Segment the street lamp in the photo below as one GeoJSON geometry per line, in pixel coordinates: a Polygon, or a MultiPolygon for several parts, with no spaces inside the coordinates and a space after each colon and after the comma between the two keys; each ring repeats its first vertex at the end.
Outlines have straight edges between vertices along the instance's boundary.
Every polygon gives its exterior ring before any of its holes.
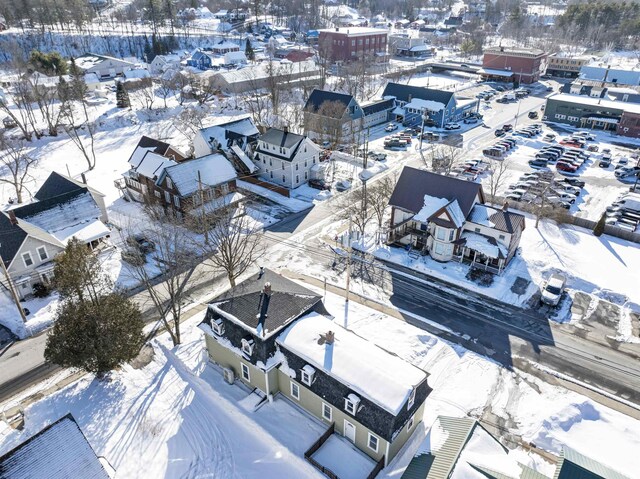
{"type": "Polygon", "coordinates": [[[427,67],[426,69],[427,75],[427,88],[429,88],[430,79],[430,75],[432,71],[432,69],[431,67],[427,67]]]}

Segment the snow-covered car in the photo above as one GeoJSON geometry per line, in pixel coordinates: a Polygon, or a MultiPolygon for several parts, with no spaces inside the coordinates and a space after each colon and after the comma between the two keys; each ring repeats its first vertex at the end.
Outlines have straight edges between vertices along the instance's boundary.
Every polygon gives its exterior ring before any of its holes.
{"type": "Polygon", "coordinates": [[[394,131],[398,129],[398,127],[397,125],[393,123],[389,123],[385,128],[386,133],[387,132],[391,132],[394,131]]]}
{"type": "Polygon", "coordinates": [[[462,121],[466,124],[474,124],[478,122],[479,120],[478,118],[474,116],[471,116],[466,118],[462,121]]]}
{"type": "Polygon", "coordinates": [[[617,169],[614,173],[616,177],[616,178],[620,179],[635,176],[639,174],[640,174],[640,167],[624,167],[617,169]]]}
{"type": "Polygon", "coordinates": [[[345,180],[341,180],[337,182],[336,181],[335,188],[338,192],[342,192],[347,190],[351,188],[351,184],[349,181],[345,180]]]}
{"type": "Polygon", "coordinates": [[[444,125],[445,130],[456,130],[461,128],[460,124],[459,123],[451,122],[444,125]]]}
{"type": "Polygon", "coordinates": [[[566,283],[566,279],[562,274],[555,273],[550,276],[543,287],[541,297],[541,302],[551,306],[557,306],[560,301],[566,283]]]}
{"type": "Polygon", "coordinates": [[[546,134],[542,139],[543,141],[548,142],[552,142],[555,140],[556,136],[557,135],[551,134],[546,134]]]}

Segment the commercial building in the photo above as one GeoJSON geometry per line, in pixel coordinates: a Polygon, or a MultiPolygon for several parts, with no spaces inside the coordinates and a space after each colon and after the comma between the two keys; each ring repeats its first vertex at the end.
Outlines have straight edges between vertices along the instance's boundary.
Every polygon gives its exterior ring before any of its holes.
{"type": "Polygon", "coordinates": [[[326,60],[333,62],[348,62],[367,57],[374,59],[386,59],[387,53],[388,31],[383,29],[362,27],[350,27],[346,28],[340,28],[319,30],[319,55],[326,60]]]}
{"type": "Polygon", "coordinates": [[[640,86],[640,69],[630,68],[611,68],[610,66],[600,65],[586,65],[581,68],[578,77],[582,80],[603,82],[603,86],[621,85],[624,86],[640,86]]]}
{"type": "Polygon", "coordinates": [[[533,48],[531,49],[508,47],[492,47],[484,50],[483,63],[483,68],[478,72],[485,78],[489,78],[505,74],[511,73],[515,82],[529,84],[538,81],[540,77],[546,69],[546,64],[547,54],[542,50],[533,48]]]}
{"type": "Polygon", "coordinates": [[[584,55],[570,55],[560,52],[549,55],[546,71],[547,75],[570,78],[577,78],[582,67],[591,61],[591,57],[584,55]]]}

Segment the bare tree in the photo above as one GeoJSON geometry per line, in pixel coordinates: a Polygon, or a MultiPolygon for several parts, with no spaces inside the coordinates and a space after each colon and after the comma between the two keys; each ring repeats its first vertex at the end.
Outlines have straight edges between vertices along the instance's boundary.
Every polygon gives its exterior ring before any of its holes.
{"type": "Polygon", "coordinates": [[[202,231],[206,231],[205,240],[201,245],[206,257],[206,263],[225,273],[232,287],[236,286],[236,279],[259,260],[264,255],[264,248],[261,242],[262,236],[260,228],[252,224],[252,219],[240,208],[224,205],[213,214],[205,216],[195,215],[197,227],[202,231]]]}
{"type": "MultiPolygon", "coordinates": [[[[444,175],[448,175],[458,160],[462,157],[463,153],[462,149],[449,145],[439,145],[436,147],[431,149],[429,155],[430,166],[433,171],[444,175]]],[[[428,165],[426,157],[424,160],[428,168],[428,165]]]]}
{"type": "Polygon", "coordinates": [[[191,94],[196,101],[197,101],[199,105],[203,105],[211,100],[215,97],[217,92],[217,88],[213,84],[213,77],[209,77],[202,79],[192,77],[190,83],[191,90],[191,94]]]}
{"type": "Polygon", "coordinates": [[[367,200],[371,208],[378,225],[378,229],[381,230],[384,222],[385,214],[387,210],[389,200],[395,187],[397,180],[397,175],[393,174],[389,174],[378,180],[367,188],[367,200]]]}
{"type": "MultiPolygon", "coordinates": [[[[184,303],[187,298],[187,288],[200,274],[197,268],[202,261],[201,253],[193,250],[193,244],[188,233],[176,218],[158,208],[148,208],[151,220],[144,233],[155,245],[154,251],[147,254],[153,268],[146,262],[146,258],[133,241],[125,252],[127,256],[126,268],[130,275],[137,280],[145,289],[161,323],[168,332],[174,345],[181,344],[181,323],[184,303]],[[156,275],[153,271],[160,271],[160,276],[156,275]]],[[[133,229],[129,227],[129,237],[133,233],[133,229]]]]}
{"type": "Polygon", "coordinates": [[[507,173],[511,165],[511,161],[508,157],[502,160],[493,159],[489,160],[489,176],[487,180],[488,192],[492,203],[495,199],[498,191],[503,185],[508,176],[507,173]]]}
{"type": "Polygon", "coordinates": [[[186,106],[174,119],[173,126],[191,143],[191,150],[193,150],[193,146],[192,142],[198,131],[204,127],[203,120],[209,115],[208,108],[204,105],[202,106],[186,106]]]}
{"type": "Polygon", "coordinates": [[[155,101],[155,90],[153,82],[149,77],[138,81],[135,87],[129,89],[130,96],[139,104],[142,109],[153,110],[153,105],[155,101]]]}
{"type": "Polygon", "coordinates": [[[351,221],[353,225],[360,232],[361,236],[365,235],[366,227],[373,218],[375,213],[374,209],[368,204],[369,197],[368,190],[365,197],[365,192],[364,188],[358,188],[341,197],[336,203],[336,213],[339,218],[343,220],[351,221]]]}
{"type": "Polygon", "coordinates": [[[344,125],[350,120],[346,114],[346,109],[343,103],[336,101],[325,101],[315,110],[309,109],[304,113],[305,133],[313,132],[320,140],[329,142],[333,150],[344,141],[345,136],[344,125]]]}
{"type": "Polygon", "coordinates": [[[4,134],[0,136],[0,161],[2,177],[0,177],[0,182],[11,185],[15,189],[17,203],[23,203],[23,192],[27,189],[26,184],[34,179],[29,171],[33,168],[37,167],[38,159],[30,156],[26,151],[22,142],[9,140],[4,134]]]}
{"type": "Polygon", "coordinates": [[[165,110],[167,107],[167,99],[174,93],[175,93],[173,77],[166,78],[164,75],[157,81],[157,86],[156,91],[158,95],[162,98],[165,110]]]}
{"type": "Polygon", "coordinates": [[[94,133],[95,131],[95,125],[89,121],[89,117],[85,101],[80,101],[82,109],[82,116],[78,119],[78,114],[75,110],[73,102],[71,102],[62,110],[62,117],[64,120],[64,128],[66,133],[74,144],[82,154],[87,162],[88,168],[90,171],[96,166],[95,143],[94,133]],[[83,134],[86,133],[86,138],[83,134]]]}

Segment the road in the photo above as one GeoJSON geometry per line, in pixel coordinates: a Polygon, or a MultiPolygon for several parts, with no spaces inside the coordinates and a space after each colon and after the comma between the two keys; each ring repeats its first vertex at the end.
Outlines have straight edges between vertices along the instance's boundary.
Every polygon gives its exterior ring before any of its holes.
{"type": "MultiPolygon", "coordinates": [[[[538,363],[619,396],[640,403],[640,364],[627,356],[560,331],[540,315],[470,295],[462,298],[431,278],[416,279],[406,272],[389,271],[378,267],[372,273],[372,280],[389,292],[391,303],[396,307],[433,321],[460,333],[446,338],[489,356],[509,367],[530,368],[530,362],[538,363]]],[[[330,264],[326,251],[319,245],[317,237],[335,213],[335,202],[330,200],[320,203],[310,210],[291,215],[268,229],[264,236],[269,247],[265,263],[282,253],[282,246],[290,242],[291,247],[302,248],[313,261],[330,264]]],[[[56,367],[45,364],[43,355],[47,332],[16,343],[0,356],[0,404],[19,392],[60,370],[56,367]]],[[[196,281],[188,292],[192,298],[214,291],[214,287],[222,285],[226,280],[202,265],[196,281]]],[[[494,141],[493,130],[477,127],[464,134],[465,145],[474,150],[482,148],[494,141]]],[[[491,119],[490,127],[514,121],[515,105],[509,105],[491,119]]],[[[150,322],[155,320],[146,291],[132,296],[144,312],[145,319],[150,322]]],[[[527,112],[540,107],[544,99],[532,97],[524,101],[520,108],[519,121],[525,121],[527,112]]],[[[448,335],[407,314],[406,321],[441,336],[448,335]]],[[[419,166],[423,164],[418,154],[405,164],[419,166]]],[[[391,174],[403,165],[399,164],[383,174],[391,174]]],[[[379,181],[380,175],[369,181],[379,181]]]]}

